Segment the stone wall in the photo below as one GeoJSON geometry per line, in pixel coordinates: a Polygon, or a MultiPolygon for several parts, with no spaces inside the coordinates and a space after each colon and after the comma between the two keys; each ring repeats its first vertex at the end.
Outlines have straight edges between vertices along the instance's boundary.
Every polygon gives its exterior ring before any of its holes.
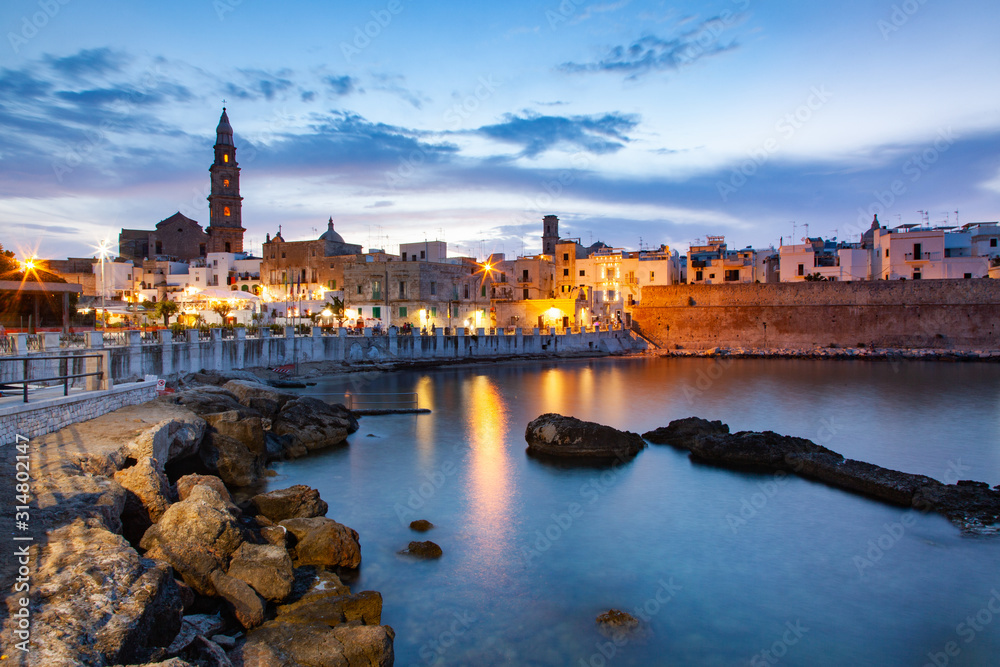
{"type": "Polygon", "coordinates": [[[633,320],[642,333],[662,348],[702,349],[716,347],[797,348],[872,345],[879,347],[1000,350],[1000,280],[966,280],[879,281],[843,283],[833,282],[721,285],[680,285],[644,288],[641,306],[634,309],[633,320]]]}
{"type": "Polygon", "coordinates": [[[17,403],[0,409],[0,446],[15,442],[15,436],[20,435],[30,439],[56,431],[70,425],[95,418],[127,406],[144,403],[156,397],[156,381],[146,381],[122,385],[106,390],[76,393],[69,396],[29,403],[17,403]]]}

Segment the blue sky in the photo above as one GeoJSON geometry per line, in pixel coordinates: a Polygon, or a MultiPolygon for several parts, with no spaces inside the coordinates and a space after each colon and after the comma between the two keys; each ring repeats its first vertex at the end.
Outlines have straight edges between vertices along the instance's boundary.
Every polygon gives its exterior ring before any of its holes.
{"type": "Polygon", "coordinates": [[[280,225],[287,240],[316,237],[330,215],[347,241],[393,250],[400,243],[443,237],[455,253],[538,253],[542,215],[559,215],[562,235],[628,248],[665,243],[681,251],[707,234],[724,234],[732,247],[776,245],[809,234],[855,239],[878,211],[884,224],[920,223],[922,209],[933,223],[1000,220],[1000,6],[993,0],[844,1],[805,3],[723,0],[711,2],[577,1],[482,3],[407,1],[266,3],[259,0],[182,0],[166,3],[71,0],[7,0],[0,9],[0,244],[49,257],[88,256],[99,238],[116,238],[120,227],[147,228],[178,210],[207,225],[207,189],[215,126],[225,99],[236,134],[248,242],[257,246],[280,225]]]}

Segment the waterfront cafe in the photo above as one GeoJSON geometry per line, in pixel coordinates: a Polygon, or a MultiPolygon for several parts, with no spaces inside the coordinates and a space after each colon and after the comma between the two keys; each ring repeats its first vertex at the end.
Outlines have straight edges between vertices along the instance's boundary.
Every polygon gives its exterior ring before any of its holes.
{"type": "Polygon", "coordinates": [[[207,288],[200,290],[194,287],[189,287],[176,299],[180,314],[189,320],[188,324],[193,324],[199,319],[208,324],[238,324],[249,325],[253,323],[254,315],[260,312],[261,298],[247,291],[232,291],[219,288],[207,288]],[[223,312],[227,313],[223,319],[223,312]]]}

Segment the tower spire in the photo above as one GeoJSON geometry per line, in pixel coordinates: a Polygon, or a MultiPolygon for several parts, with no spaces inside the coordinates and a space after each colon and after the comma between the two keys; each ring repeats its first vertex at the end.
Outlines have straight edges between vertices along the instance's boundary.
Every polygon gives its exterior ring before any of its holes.
{"type": "Polygon", "coordinates": [[[224,106],[216,131],[217,137],[214,149],[215,159],[210,168],[211,180],[211,193],[208,197],[210,212],[210,222],[206,231],[209,235],[208,252],[242,252],[244,231],[241,212],[243,199],[240,195],[239,181],[240,169],[235,158],[236,148],[234,142],[234,132],[224,106]]]}

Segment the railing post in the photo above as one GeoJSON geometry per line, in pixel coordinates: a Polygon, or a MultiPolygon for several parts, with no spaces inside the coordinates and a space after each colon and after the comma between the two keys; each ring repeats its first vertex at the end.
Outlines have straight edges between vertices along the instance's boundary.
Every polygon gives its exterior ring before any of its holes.
{"type": "Polygon", "coordinates": [[[92,331],[84,333],[85,341],[85,347],[88,349],[101,349],[104,347],[103,332],[99,331],[92,331]]]}
{"type": "Polygon", "coordinates": [[[58,351],[60,348],[60,340],[61,334],[57,332],[46,332],[42,334],[42,343],[41,347],[42,351],[48,352],[53,350],[58,351]]]}

